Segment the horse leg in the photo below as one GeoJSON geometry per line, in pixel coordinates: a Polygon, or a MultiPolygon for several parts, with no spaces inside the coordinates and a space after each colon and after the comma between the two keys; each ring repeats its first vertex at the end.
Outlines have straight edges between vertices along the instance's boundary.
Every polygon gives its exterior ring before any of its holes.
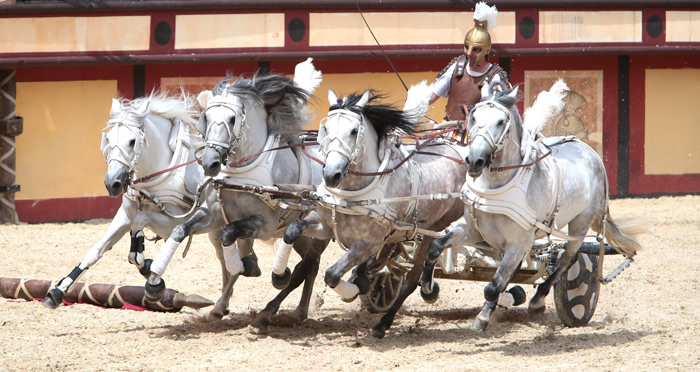
{"type": "Polygon", "coordinates": [[[365,261],[372,253],[372,246],[369,242],[361,240],[354,241],[349,250],[333,265],[325,272],[324,280],[327,285],[342,297],[344,301],[348,302],[353,300],[357,295],[366,293],[370,290],[368,285],[367,288],[360,288],[357,284],[348,282],[342,279],[343,275],[349,270],[365,261]]]}
{"type": "Polygon", "coordinates": [[[238,249],[240,253],[241,261],[243,265],[244,271],[240,274],[247,277],[257,277],[261,276],[261,271],[258,265],[258,259],[253,249],[254,239],[248,238],[244,239],[240,239],[236,241],[238,244],[238,249]]]}
{"type": "Polygon", "coordinates": [[[384,338],[387,329],[391,326],[398,311],[407,297],[415,290],[418,285],[428,253],[428,247],[435,241],[428,236],[420,245],[416,251],[414,257],[414,265],[407,274],[403,285],[395,301],[390,308],[382,317],[378,323],[372,329],[372,335],[377,338],[384,338]]]}
{"type": "Polygon", "coordinates": [[[492,279],[484,290],[484,296],[486,301],[482,310],[475,319],[473,325],[473,329],[478,330],[485,330],[489,322],[490,317],[498,304],[499,298],[515,275],[523,260],[527,252],[531,249],[531,245],[519,241],[515,242],[507,242],[505,249],[505,253],[501,262],[492,279]]]}
{"type": "Polygon", "coordinates": [[[265,218],[261,215],[256,215],[237,221],[232,222],[225,226],[224,225],[222,236],[222,242],[224,246],[232,245],[238,238],[254,238],[256,233],[258,232],[265,223],[265,218]]]}
{"type": "Polygon", "coordinates": [[[259,312],[251,325],[256,328],[262,330],[266,329],[273,315],[278,312],[280,306],[283,300],[300,285],[304,281],[304,286],[302,295],[294,316],[297,321],[302,321],[308,317],[308,308],[312,293],[313,286],[318,270],[320,262],[320,256],[328,244],[328,241],[321,241],[304,237],[293,244],[294,249],[302,256],[302,260],[295,266],[294,270],[291,274],[289,284],[279,292],[279,294],[271,301],[266,306],[263,310],[259,312]]]}
{"type": "Polygon", "coordinates": [[[319,216],[314,210],[303,219],[295,223],[290,224],[286,230],[282,241],[279,246],[273,263],[272,282],[274,287],[278,289],[282,289],[288,285],[290,272],[287,266],[288,261],[292,248],[292,244],[303,234],[306,236],[312,237],[318,240],[327,240],[331,238],[331,233],[324,229],[319,216]]]}
{"type": "Polygon", "coordinates": [[[165,283],[161,278],[168,264],[178,247],[186,237],[202,229],[207,223],[211,222],[210,214],[208,209],[204,207],[200,207],[189,220],[182,224],[175,227],[151,264],[151,273],[145,285],[145,297],[146,301],[153,302],[159,301],[165,291],[165,283]]]}
{"type": "Polygon", "coordinates": [[[87,253],[80,264],[73,269],[68,275],[59,280],[55,289],[50,290],[41,302],[45,306],[49,308],[54,309],[61,305],[64,295],[86,270],[96,263],[102,257],[106,251],[110,250],[129,230],[130,226],[130,222],[125,210],[124,204],[122,205],[112,221],[106,233],[87,253]]]}
{"type": "Polygon", "coordinates": [[[239,275],[231,275],[226,266],[225,259],[220,237],[222,232],[216,231],[208,234],[209,239],[213,246],[215,247],[216,255],[220,263],[222,274],[222,285],[221,296],[217,301],[213,309],[209,312],[208,317],[214,320],[219,320],[229,313],[228,308],[233,291],[233,286],[239,275]]]}
{"type": "Polygon", "coordinates": [[[420,281],[422,294],[429,295],[433,292],[434,278],[434,270],[437,260],[443,252],[448,246],[452,246],[463,243],[469,235],[474,236],[474,234],[469,234],[470,230],[472,230],[463,219],[444,236],[434,240],[430,243],[424,263],[422,275],[420,281]]]}

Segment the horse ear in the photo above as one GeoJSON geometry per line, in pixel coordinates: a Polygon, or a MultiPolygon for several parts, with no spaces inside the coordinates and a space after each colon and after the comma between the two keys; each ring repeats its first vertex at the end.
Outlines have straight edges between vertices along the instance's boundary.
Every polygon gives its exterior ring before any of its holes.
{"type": "Polygon", "coordinates": [[[197,97],[197,101],[200,106],[202,109],[206,109],[207,105],[209,101],[213,96],[212,91],[210,90],[205,90],[201,92],[200,92],[198,96],[197,97]]]}
{"type": "Polygon", "coordinates": [[[119,114],[123,109],[121,102],[118,100],[113,98],[110,110],[110,116],[114,118],[115,117],[119,115],[119,114]]]}
{"type": "Polygon", "coordinates": [[[490,84],[487,83],[483,85],[481,91],[481,98],[483,99],[489,97],[491,94],[491,89],[490,84]]]}
{"type": "Polygon", "coordinates": [[[368,90],[366,91],[365,91],[360,99],[356,104],[356,106],[363,108],[367,103],[369,99],[369,97],[370,91],[368,90]]]}
{"type": "Polygon", "coordinates": [[[516,85],[516,87],[512,89],[512,91],[507,95],[513,98],[517,98],[517,94],[518,92],[519,86],[516,85]]]}
{"type": "Polygon", "coordinates": [[[338,99],[336,94],[333,90],[329,89],[328,94],[328,99],[330,106],[332,106],[338,103],[338,99]]]}

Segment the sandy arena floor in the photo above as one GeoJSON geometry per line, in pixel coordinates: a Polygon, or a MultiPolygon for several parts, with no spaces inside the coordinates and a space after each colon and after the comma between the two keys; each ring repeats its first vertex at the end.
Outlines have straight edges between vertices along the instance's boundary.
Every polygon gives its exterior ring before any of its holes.
{"type": "MultiPolygon", "coordinates": [[[[612,200],[611,215],[654,217],[651,233],[640,238],[644,249],[633,264],[610,284],[602,288],[596,313],[587,327],[564,328],[556,313],[550,294],[544,316],[529,316],[525,307],[497,311],[486,332],[473,331],[471,325],[483,302],[483,283],[441,279],[441,297],[434,305],[424,303],[417,292],[410,296],[384,340],[375,339],[367,333],[381,315],[363,312],[358,301],[347,304],[324,285],[321,274],[317,276],[309,319],[297,326],[279,320],[264,336],[250,332],[251,314],[261,309],[277,293],[268,279],[274,255],[273,246],[262,242],[255,247],[263,274],[260,278],[241,278],[236,284],[229,315],[219,322],[201,321],[208,310],[171,313],[109,309],[81,304],[50,310],[35,302],[0,299],[0,371],[68,370],[72,371],[209,370],[257,371],[338,370],[525,370],[601,370],[620,371],[693,370],[700,366],[700,283],[700,196],[612,200]]],[[[68,274],[106,230],[108,220],[83,223],[0,225],[0,277],[57,280],[68,274]]],[[[205,236],[196,236],[185,260],[178,251],[164,276],[169,287],[188,294],[195,293],[214,300],[219,296],[219,264],[205,236]]],[[[127,261],[129,240],[124,238],[81,278],[83,282],[142,286],[145,281],[127,261]]],[[[322,272],[343,254],[334,244],[325,253],[321,266],[322,272]]],[[[292,310],[299,298],[299,290],[284,302],[282,310],[292,310]]],[[[619,257],[608,257],[605,267],[606,274],[620,262],[619,257]]],[[[154,257],[161,243],[147,245],[146,256],[154,257]]],[[[528,297],[535,289],[527,287],[528,297]]]]}

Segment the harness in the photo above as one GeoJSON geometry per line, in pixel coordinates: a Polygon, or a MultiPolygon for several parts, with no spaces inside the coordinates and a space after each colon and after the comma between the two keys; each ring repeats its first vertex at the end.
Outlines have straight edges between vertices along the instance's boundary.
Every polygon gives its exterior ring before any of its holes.
{"type": "MultiPolygon", "coordinates": [[[[406,210],[401,214],[386,203],[369,204],[357,203],[369,200],[385,200],[392,173],[398,168],[393,168],[388,172],[390,166],[398,160],[408,172],[410,183],[410,197],[420,195],[420,189],[422,174],[415,160],[403,161],[411,156],[405,146],[397,146],[400,140],[399,136],[388,136],[378,171],[371,173],[372,181],[362,189],[356,190],[345,190],[326,186],[325,182],[321,183],[316,191],[317,201],[325,207],[331,210],[331,220],[336,241],[341,247],[345,248],[339,238],[336,217],[337,213],[349,215],[366,216],[378,224],[391,230],[385,239],[389,238],[394,232],[402,232],[406,234],[405,239],[410,240],[420,233],[435,233],[417,227],[417,208],[418,198],[409,198],[406,210]],[[412,219],[412,223],[404,222],[412,219]]],[[[347,169],[356,164],[356,158],[367,150],[361,142],[365,128],[363,116],[345,109],[338,109],[330,112],[326,120],[356,120],[361,121],[355,143],[352,148],[337,137],[326,137],[321,142],[321,151],[325,158],[332,151],[338,152],[350,160],[347,169]],[[338,142],[340,146],[330,149],[330,143],[338,142]]],[[[367,175],[359,172],[350,172],[354,174],[367,175]]]]}
{"type": "MultiPolygon", "coordinates": [[[[482,188],[475,184],[475,180],[469,177],[462,188],[463,200],[468,207],[472,219],[476,224],[475,210],[504,215],[510,218],[526,231],[534,227],[556,237],[567,240],[577,240],[559,229],[556,225],[556,217],[558,213],[561,194],[561,171],[554,157],[549,156],[552,147],[568,142],[578,140],[575,136],[540,138],[534,140],[529,132],[523,127],[522,139],[520,149],[523,156],[522,163],[518,166],[490,169],[490,171],[499,171],[517,168],[516,174],[504,185],[495,189],[482,188]],[[540,221],[528,202],[527,193],[534,170],[535,164],[541,164],[542,168],[552,180],[551,194],[555,196],[547,207],[546,217],[540,221]]],[[[484,126],[476,126],[471,129],[477,133],[470,134],[470,144],[476,137],[482,137],[495,149],[500,147],[505,139],[506,135],[511,128],[511,119],[510,112],[507,108],[495,101],[485,101],[476,105],[475,110],[481,107],[496,108],[507,114],[506,127],[499,138],[494,138],[484,126]]]]}

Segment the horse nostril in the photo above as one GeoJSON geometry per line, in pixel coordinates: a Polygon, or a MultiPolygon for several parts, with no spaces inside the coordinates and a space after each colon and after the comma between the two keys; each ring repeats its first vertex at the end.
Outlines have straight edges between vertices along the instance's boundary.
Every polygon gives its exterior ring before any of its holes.
{"type": "Polygon", "coordinates": [[[333,181],[337,184],[340,181],[342,174],[340,172],[336,173],[333,177],[333,181]]]}
{"type": "Polygon", "coordinates": [[[485,162],[484,161],[483,159],[479,159],[475,162],[474,166],[478,168],[479,168],[483,167],[485,162]]]}
{"type": "Polygon", "coordinates": [[[121,182],[113,182],[111,189],[115,191],[120,190],[122,189],[122,185],[121,182]]]}

